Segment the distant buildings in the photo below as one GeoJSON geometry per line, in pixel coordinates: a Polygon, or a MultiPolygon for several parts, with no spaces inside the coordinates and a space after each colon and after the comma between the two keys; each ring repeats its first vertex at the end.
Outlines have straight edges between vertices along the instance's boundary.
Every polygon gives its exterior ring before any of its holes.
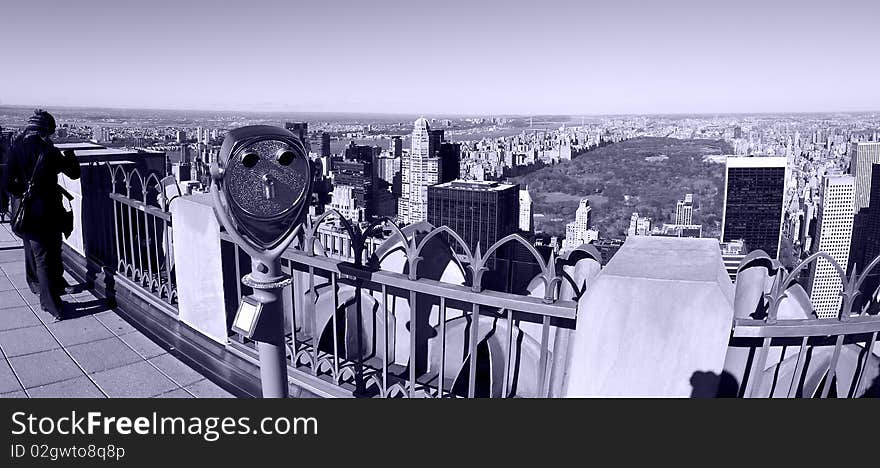
{"type": "MultiPolygon", "coordinates": [[[[436,226],[447,226],[460,235],[473,252],[479,243],[483,252],[501,238],[519,231],[519,186],[494,182],[456,180],[451,182],[435,185],[427,188],[427,221],[436,226]]],[[[453,243],[458,254],[464,252],[453,243]]]]}
{"type": "Polygon", "coordinates": [[[651,235],[652,219],[647,217],[640,217],[638,213],[633,213],[630,220],[630,225],[627,232],[627,236],[646,236],[651,235]]]}
{"type": "Polygon", "coordinates": [[[427,220],[427,197],[428,187],[439,183],[439,158],[434,157],[435,150],[430,144],[437,139],[437,134],[431,135],[430,128],[426,119],[420,117],[415,123],[412,135],[411,148],[410,153],[401,159],[402,191],[398,206],[398,221],[404,224],[411,224],[427,220]]]}
{"type": "Polygon", "coordinates": [[[675,225],[692,225],[693,203],[693,194],[686,194],[684,199],[677,201],[675,213],[675,225]]]}
{"type": "Polygon", "coordinates": [[[731,280],[735,282],[737,273],[742,260],[744,259],[747,253],[747,248],[742,240],[737,240],[733,241],[720,243],[720,248],[724,265],[727,272],[731,280]]]}
{"type": "Polygon", "coordinates": [[[574,221],[566,224],[566,235],[562,245],[562,253],[568,252],[575,249],[583,244],[588,244],[593,241],[598,239],[598,231],[590,229],[590,224],[592,209],[589,203],[589,199],[584,198],[580,200],[579,205],[576,211],[574,221]]]}
{"type": "MultiPolygon", "coordinates": [[[[816,250],[824,252],[831,256],[845,271],[847,267],[853,225],[854,187],[854,180],[853,176],[832,175],[825,177],[821,203],[818,215],[818,228],[816,250]]],[[[836,317],[840,309],[842,297],[840,295],[843,287],[839,273],[827,259],[821,258],[811,264],[811,278],[810,299],[819,318],[829,318],[836,317]]]]}
{"type": "Polygon", "coordinates": [[[344,217],[349,220],[357,222],[362,221],[366,219],[366,210],[362,201],[359,201],[354,188],[350,186],[335,185],[333,188],[331,202],[331,209],[335,209],[344,217]]]}
{"type": "Polygon", "coordinates": [[[308,136],[308,122],[285,122],[284,128],[290,131],[299,138],[305,147],[307,151],[310,150],[310,144],[308,136]]]}
{"type": "MultiPolygon", "coordinates": [[[[702,225],[697,225],[693,224],[693,194],[688,193],[682,200],[677,201],[672,225],[663,223],[661,227],[655,227],[650,234],[668,237],[683,237],[702,238],[702,225]]],[[[636,231],[638,231],[638,220],[636,220],[636,231]]],[[[631,218],[631,229],[633,226],[633,221],[631,218]]],[[[645,226],[648,230],[651,226],[645,226]]]]}
{"type": "MultiPolygon", "coordinates": [[[[92,128],[92,136],[91,141],[96,143],[107,142],[111,141],[112,137],[111,129],[102,126],[94,125],[92,128]]],[[[177,132],[176,138],[179,144],[182,140],[181,139],[185,140],[186,136],[185,132],[177,132]]]]}
{"type": "Polygon", "coordinates": [[[602,257],[601,263],[604,267],[614,256],[624,243],[624,241],[619,239],[599,239],[591,242],[591,243],[600,253],[602,257]]]}
{"type": "Polygon", "coordinates": [[[780,253],[787,172],[787,159],[783,157],[728,157],[726,165],[724,208],[722,226],[722,242],[743,240],[750,250],[763,250],[772,258],[778,258],[780,253]]]}
{"type": "Polygon", "coordinates": [[[376,176],[373,163],[376,149],[370,146],[357,145],[352,142],[345,150],[342,158],[331,159],[333,176],[334,196],[338,195],[342,197],[342,201],[334,199],[332,203],[334,208],[356,215],[348,218],[359,222],[368,220],[375,215],[374,196],[374,189],[376,185],[376,176]],[[346,186],[352,191],[336,190],[346,186]],[[338,209],[343,202],[347,204],[338,209]]]}
{"type": "Polygon", "coordinates": [[[659,229],[655,227],[651,234],[667,237],[679,237],[702,238],[702,225],[667,224],[663,224],[659,229]]]}

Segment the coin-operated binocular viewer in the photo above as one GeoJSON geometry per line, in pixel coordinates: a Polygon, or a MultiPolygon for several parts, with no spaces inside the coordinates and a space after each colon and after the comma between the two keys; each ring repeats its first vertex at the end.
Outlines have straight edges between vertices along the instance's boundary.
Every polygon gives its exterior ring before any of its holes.
{"type": "Polygon", "coordinates": [[[288,386],[283,313],[281,290],[291,283],[291,278],[281,273],[280,256],[293,240],[307,210],[312,190],[312,166],[302,142],[290,131],[278,127],[258,125],[243,127],[230,131],[223,142],[218,160],[211,167],[211,189],[216,217],[232,238],[251,258],[252,272],[241,279],[242,283],[254,289],[253,295],[242,298],[232,329],[258,343],[263,398],[283,398],[288,396],[288,386]]]}

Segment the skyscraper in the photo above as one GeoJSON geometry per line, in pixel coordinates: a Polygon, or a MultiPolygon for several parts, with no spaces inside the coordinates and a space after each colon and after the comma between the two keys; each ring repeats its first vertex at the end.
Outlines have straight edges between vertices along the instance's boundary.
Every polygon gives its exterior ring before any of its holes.
{"type": "MultiPolygon", "coordinates": [[[[494,243],[505,236],[518,232],[519,224],[519,186],[494,182],[458,180],[432,186],[427,188],[428,221],[435,226],[447,226],[460,235],[473,252],[478,243],[484,253],[494,243]]],[[[462,250],[455,246],[456,251],[463,254],[462,250]]]]}
{"type": "MultiPolygon", "coordinates": [[[[830,255],[842,268],[846,269],[849,255],[853,223],[854,187],[854,177],[846,175],[829,175],[824,178],[822,199],[819,207],[816,251],[822,251],[830,255]]],[[[842,282],[837,271],[827,259],[821,258],[811,265],[811,280],[810,299],[819,318],[829,318],[836,317],[841,305],[842,282]]]]}
{"type": "Polygon", "coordinates": [[[393,158],[398,158],[402,156],[402,138],[399,136],[393,136],[392,135],[389,150],[389,152],[393,158]]]}
{"type": "MultiPolygon", "coordinates": [[[[849,145],[850,165],[850,173],[854,178],[854,208],[855,216],[852,243],[850,254],[850,268],[854,263],[863,262],[867,255],[867,251],[873,241],[868,237],[867,226],[870,222],[869,205],[873,187],[872,178],[872,168],[874,164],[880,163],[880,142],[854,142],[849,145]]],[[[868,265],[863,263],[862,268],[868,265]]]]}
{"type": "Polygon", "coordinates": [[[854,199],[855,212],[857,213],[861,210],[868,207],[871,191],[872,165],[880,162],[880,142],[852,142],[849,147],[850,161],[850,174],[854,176],[855,180],[854,199]]]}
{"type": "Polygon", "coordinates": [[[325,131],[321,135],[321,156],[328,158],[331,156],[331,151],[330,146],[331,142],[331,138],[329,133],[325,131]]]}
{"type": "Polygon", "coordinates": [[[401,160],[402,184],[402,192],[398,207],[398,220],[404,224],[411,224],[427,220],[427,209],[428,187],[439,182],[439,158],[433,156],[436,150],[431,145],[430,128],[426,119],[420,117],[415,123],[412,137],[410,153],[401,160]]]}
{"type": "Polygon", "coordinates": [[[520,189],[519,196],[519,227],[520,231],[528,232],[532,232],[533,228],[533,206],[531,197],[527,187],[523,189],[520,189]]]}
{"type": "Polygon", "coordinates": [[[686,194],[684,199],[677,201],[675,215],[675,225],[692,225],[693,201],[693,194],[686,194]]]}
{"type": "MultiPolygon", "coordinates": [[[[373,156],[376,148],[369,146],[357,145],[352,142],[345,150],[343,158],[332,159],[334,195],[338,192],[334,188],[343,187],[349,187],[353,190],[345,194],[354,202],[347,204],[353,207],[348,212],[357,209],[362,213],[356,219],[360,221],[366,220],[373,216],[375,212],[373,204],[373,191],[376,185],[376,176],[373,161],[373,156]]],[[[338,205],[337,201],[333,200],[333,206],[338,205]]]]}
{"type": "Polygon", "coordinates": [[[285,122],[284,128],[290,131],[299,138],[305,147],[307,151],[311,151],[310,143],[308,135],[308,122],[285,122]]]}
{"type": "Polygon", "coordinates": [[[751,250],[763,250],[772,258],[779,258],[787,174],[787,159],[783,157],[728,157],[726,167],[724,208],[722,226],[722,242],[744,240],[746,246],[751,250]]]}
{"type": "MultiPolygon", "coordinates": [[[[880,163],[872,164],[872,180],[869,206],[863,217],[864,223],[862,228],[864,243],[863,256],[858,270],[862,271],[876,258],[880,255],[880,163]]],[[[880,269],[874,269],[874,275],[880,278],[880,269]]]]}
{"type": "Polygon", "coordinates": [[[585,198],[580,200],[579,205],[576,211],[574,221],[566,224],[566,236],[563,242],[562,251],[565,252],[575,249],[581,245],[592,241],[598,239],[598,232],[590,229],[590,225],[592,210],[588,199],[585,198]]]}
{"type": "Polygon", "coordinates": [[[460,178],[460,162],[461,144],[457,143],[441,142],[437,153],[439,159],[440,183],[453,181],[460,178]]]}
{"type": "Polygon", "coordinates": [[[429,145],[432,151],[430,155],[432,157],[437,157],[439,152],[440,146],[445,140],[445,134],[444,130],[440,129],[434,130],[429,129],[429,145]]]}

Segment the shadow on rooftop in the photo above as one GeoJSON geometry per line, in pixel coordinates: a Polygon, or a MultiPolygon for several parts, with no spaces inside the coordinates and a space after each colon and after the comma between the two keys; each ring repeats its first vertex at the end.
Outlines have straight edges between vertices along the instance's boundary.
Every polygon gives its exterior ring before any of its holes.
{"type": "Polygon", "coordinates": [[[69,303],[65,304],[64,315],[66,319],[73,319],[95,314],[106,311],[111,310],[109,303],[106,299],[98,299],[84,302],[69,303]]]}
{"type": "Polygon", "coordinates": [[[739,384],[734,376],[726,371],[722,371],[721,375],[711,372],[696,371],[691,375],[690,382],[692,389],[691,398],[737,397],[736,395],[739,384]]]}

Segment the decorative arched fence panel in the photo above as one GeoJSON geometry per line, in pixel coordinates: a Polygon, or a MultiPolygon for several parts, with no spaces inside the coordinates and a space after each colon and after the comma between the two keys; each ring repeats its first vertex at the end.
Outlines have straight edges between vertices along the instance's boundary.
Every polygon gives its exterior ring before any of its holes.
{"type": "Polygon", "coordinates": [[[144,177],[138,169],[127,170],[121,166],[108,165],[111,181],[111,194],[114,224],[114,237],[116,256],[116,272],[145,292],[172,306],[177,304],[177,292],[171,236],[171,220],[163,182],[157,175],[152,173],[144,177]]]}
{"type": "MultiPolygon", "coordinates": [[[[789,272],[764,256],[752,256],[740,268],[739,277],[746,278],[744,271],[760,263],[766,272],[763,276],[751,276],[755,284],[765,283],[763,295],[755,305],[749,304],[737,309],[757,311],[752,316],[738,316],[735,320],[726,368],[731,371],[721,379],[725,396],[758,397],[845,397],[880,396],[880,359],[875,345],[880,331],[880,317],[877,313],[877,289],[880,258],[875,259],[862,271],[855,270],[847,274],[844,268],[825,253],[819,252],[810,256],[789,272]],[[828,262],[838,274],[841,300],[837,317],[818,319],[805,287],[799,283],[803,272],[819,261],[828,262]]],[[[753,296],[737,290],[737,300],[753,296]]]]}
{"type": "MultiPolygon", "coordinates": [[[[574,329],[576,302],[557,299],[562,277],[557,271],[555,258],[545,259],[520,236],[509,236],[484,249],[480,246],[472,251],[462,239],[446,226],[434,227],[426,223],[401,228],[387,218],[365,227],[348,222],[337,212],[331,211],[304,223],[302,237],[283,255],[283,269],[295,278],[284,299],[289,341],[289,364],[292,377],[299,375],[313,383],[317,379],[356,396],[393,397],[538,397],[553,394],[551,374],[560,372],[552,344],[558,329],[574,329]],[[540,297],[485,290],[481,280],[499,251],[520,244],[533,255],[545,293],[540,297]],[[463,253],[456,255],[448,242],[457,243],[463,253]]],[[[246,259],[239,258],[238,272],[246,270],[246,259]]]]}

